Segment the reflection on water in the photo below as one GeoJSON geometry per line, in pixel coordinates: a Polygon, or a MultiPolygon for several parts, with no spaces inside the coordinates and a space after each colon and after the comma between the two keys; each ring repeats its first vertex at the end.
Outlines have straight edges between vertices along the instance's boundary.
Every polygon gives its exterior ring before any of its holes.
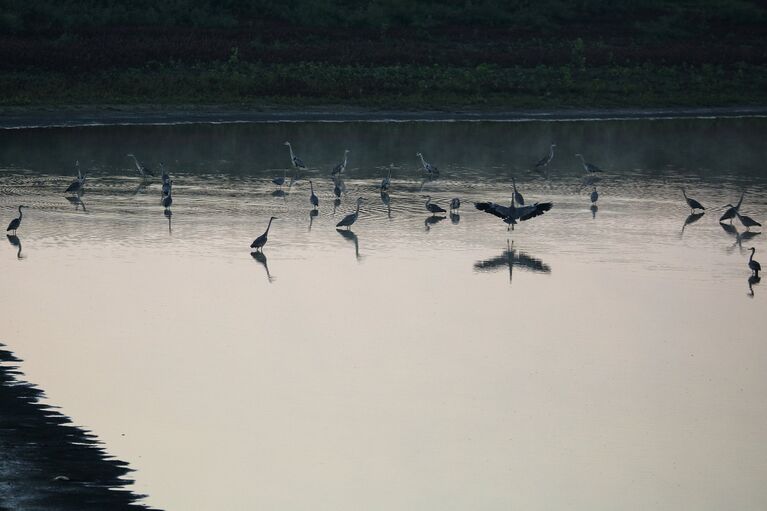
{"type": "Polygon", "coordinates": [[[752,275],[748,278],[749,296],[753,298],[754,297],[754,293],[753,286],[756,284],[760,283],[761,279],[761,277],[757,275],[752,275]]]}
{"type": "Polygon", "coordinates": [[[686,218],[682,227],[681,234],[679,235],[683,236],[684,234],[685,228],[689,225],[696,222],[702,218],[704,216],[705,212],[701,212],[699,213],[693,213],[691,214],[686,218]]]}
{"type": "Polygon", "coordinates": [[[717,220],[722,206],[746,193],[739,210],[758,221],[767,218],[766,119],[497,123],[313,123],[73,128],[0,132],[0,216],[6,224],[27,204],[19,234],[1,246],[0,334],[25,361],[25,371],[74,422],[97,433],[111,456],[131,462],[136,488],[151,506],[172,509],[596,509],[619,506],[631,509],[763,509],[767,504],[762,468],[767,457],[767,383],[760,368],[767,364],[767,347],[758,323],[767,301],[748,269],[748,247],[767,250],[758,230],[717,220]],[[142,164],[155,169],[162,161],[174,180],[172,213],[162,211],[160,177],[143,179],[127,154],[139,147],[142,164]],[[598,187],[603,208],[586,209],[588,193],[579,151],[605,169],[598,187]],[[88,172],[87,205],[61,199],[77,158],[88,172]],[[715,213],[692,218],[679,188],[684,185],[715,213]],[[268,227],[269,217],[277,217],[265,251],[245,257],[248,244],[268,227]],[[283,143],[290,139],[310,166],[297,176],[283,143]],[[366,198],[352,230],[336,230],[337,221],[356,210],[356,197],[366,198]],[[430,195],[443,210],[458,196],[462,209],[431,215],[421,195],[430,195]],[[354,151],[342,179],[329,177],[346,146],[354,151]],[[532,168],[555,140],[558,148],[542,176],[532,168]],[[426,179],[418,150],[440,166],[439,178],[426,179]],[[520,224],[508,232],[502,223],[512,209],[520,224]],[[385,192],[380,187],[391,162],[397,170],[385,192]],[[515,184],[526,205],[510,207],[515,184]],[[312,186],[320,207],[307,215],[312,186]]]}

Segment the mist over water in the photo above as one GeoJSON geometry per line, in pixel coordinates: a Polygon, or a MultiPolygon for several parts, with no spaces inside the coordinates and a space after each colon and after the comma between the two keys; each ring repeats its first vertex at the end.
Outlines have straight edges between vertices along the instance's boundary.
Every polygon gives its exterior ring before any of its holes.
{"type": "Polygon", "coordinates": [[[745,191],[741,212],[761,222],[767,219],[767,118],[539,122],[274,123],[166,126],[110,126],[0,131],[0,209],[7,224],[20,204],[28,205],[16,239],[1,240],[0,341],[24,361],[23,371],[72,422],[98,434],[107,451],[130,465],[136,488],[150,506],[166,509],[510,509],[762,509],[767,504],[765,342],[761,326],[767,296],[748,268],[749,247],[765,262],[767,246],[760,229],[716,220],[745,191]],[[552,201],[552,210],[508,229],[503,220],[474,208],[480,200],[509,206],[512,176],[526,203],[552,201]],[[159,178],[143,183],[127,153],[158,172],[162,161],[174,182],[171,215],[163,211],[159,178]],[[346,149],[351,149],[340,204],[335,206],[331,171],[346,149]],[[275,187],[272,178],[293,175],[285,140],[308,165],[292,186],[275,187]],[[575,153],[600,167],[597,208],[591,208],[591,186],[575,153]],[[77,199],[62,192],[75,176],[75,159],[87,174],[84,193],[77,199]],[[433,216],[425,208],[426,195],[447,210],[452,197],[462,198],[457,213],[433,216]],[[354,210],[356,197],[364,197],[359,217],[348,233],[335,230],[336,222],[354,210]],[[251,256],[249,246],[275,215],[263,255],[251,256]],[[440,169],[438,179],[425,179],[416,151],[440,169]],[[705,215],[692,215],[680,188],[706,206],[705,215]],[[531,168],[556,143],[555,157],[544,173],[531,168]],[[309,178],[320,200],[319,213],[311,214],[309,178]],[[378,187],[390,169],[393,183],[385,196],[378,187]]]}

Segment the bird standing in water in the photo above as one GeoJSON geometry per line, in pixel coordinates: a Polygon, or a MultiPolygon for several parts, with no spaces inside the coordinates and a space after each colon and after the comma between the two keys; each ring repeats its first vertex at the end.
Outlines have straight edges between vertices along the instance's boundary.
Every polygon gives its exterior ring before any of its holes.
{"type": "Polygon", "coordinates": [[[450,201],[450,208],[451,212],[457,211],[460,207],[461,203],[460,198],[456,197],[450,201]]]}
{"type": "Polygon", "coordinates": [[[750,248],[751,254],[748,264],[749,268],[753,272],[754,276],[758,277],[761,270],[761,266],[759,262],[753,259],[756,249],[753,247],[750,248]]]}
{"type": "Polygon", "coordinates": [[[16,235],[16,231],[20,226],[22,220],[23,214],[22,209],[27,207],[23,205],[18,206],[19,216],[18,218],[14,218],[8,225],[7,231],[13,231],[13,235],[16,235]]]}
{"type": "Polygon", "coordinates": [[[419,152],[415,154],[420,158],[422,165],[423,169],[428,175],[433,176],[439,175],[439,171],[437,167],[431,164],[424,159],[423,154],[419,152]]]}
{"type": "Polygon", "coordinates": [[[554,149],[556,146],[556,144],[551,144],[549,154],[537,162],[534,166],[535,170],[539,170],[543,168],[548,166],[549,163],[553,160],[554,154],[554,149]]]}
{"type": "Polygon", "coordinates": [[[596,204],[597,200],[598,202],[599,195],[597,191],[596,187],[593,187],[593,191],[591,192],[590,199],[592,203],[592,204],[596,204]]]}
{"type": "Polygon", "coordinates": [[[348,162],[348,154],[351,152],[347,148],[344,152],[344,157],[342,161],[334,167],[331,173],[332,177],[345,172],[346,167],[348,162]]]}
{"type": "Polygon", "coordinates": [[[580,158],[582,163],[582,165],[585,171],[589,173],[602,172],[602,169],[595,165],[590,163],[586,162],[584,158],[581,154],[576,154],[575,156],[580,158]]]}
{"type": "Polygon", "coordinates": [[[688,197],[684,188],[682,188],[683,195],[688,205],[691,209],[691,214],[693,213],[695,209],[705,210],[705,207],[702,206],[700,202],[694,199],[688,197]]]}
{"type": "Polygon", "coordinates": [[[337,228],[342,227],[347,227],[347,229],[350,229],[350,226],[355,223],[358,217],[359,213],[360,206],[363,200],[363,197],[359,197],[356,202],[356,211],[346,216],[340,221],[336,225],[337,228]]]}
{"type": "Polygon", "coordinates": [[[285,142],[284,145],[288,146],[290,153],[291,163],[295,169],[306,169],[306,166],[302,160],[294,154],[291,143],[289,142],[285,142]]]}
{"type": "Polygon", "coordinates": [[[309,181],[310,187],[310,201],[313,207],[313,208],[317,208],[319,204],[319,200],[313,189],[313,184],[311,180],[309,181]]]}
{"type": "Polygon", "coordinates": [[[425,209],[434,215],[435,215],[439,213],[445,213],[447,212],[443,208],[438,205],[431,202],[431,196],[426,196],[427,200],[425,204],[425,209]]]}
{"type": "Polygon", "coordinates": [[[276,217],[270,217],[270,219],[266,231],[260,236],[255,239],[251,245],[251,248],[255,248],[257,251],[261,250],[266,243],[268,238],[267,237],[273,220],[278,218],[276,217]]]}

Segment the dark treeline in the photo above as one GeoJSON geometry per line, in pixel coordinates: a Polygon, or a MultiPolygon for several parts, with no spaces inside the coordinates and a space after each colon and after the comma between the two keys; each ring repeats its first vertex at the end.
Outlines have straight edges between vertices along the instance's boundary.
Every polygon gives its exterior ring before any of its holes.
{"type": "Polygon", "coordinates": [[[517,107],[708,105],[763,104],[767,96],[767,5],[757,0],[635,0],[627,3],[610,0],[515,0],[504,2],[485,0],[380,1],[360,2],[333,0],[171,0],[0,0],[0,105],[155,103],[266,105],[348,104],[390,107],[494,106],[517,107]]]}

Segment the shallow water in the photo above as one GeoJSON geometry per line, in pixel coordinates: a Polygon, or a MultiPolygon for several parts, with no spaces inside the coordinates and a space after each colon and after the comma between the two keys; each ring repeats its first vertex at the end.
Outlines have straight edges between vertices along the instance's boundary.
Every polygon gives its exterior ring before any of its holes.
{"type": "Polygon", "coordinates": [[[763,509],[767,503],[767,344],[762,333],[767,287],[749,282],[748,247],[757,247],[756,259],[767,260],[765,237],[717,223],[723,205],[746,193],[741,211],[760,221],[767,219],[766,118],[552,122],[312,123],[54,128],[0,131],[0,212],[10,221],[18,204],[28,204],[18,236],[22,248],[3,239],[0,340],[25,361],[22,369],[72,421],[98,434],[110,453],[134,467],[135,492],[147,494],[146,504],[166,509],[726,509],[763,509]],[[554,209],[509,231],[502,220],[474,209],[471,202],[489,200],[508,205],[512,175],[527,201],[554,201],[554,209]],[[144,187],[125,155],[133,151],[153,168],[163,160],[174,179],[172,217],[164,215],[157,179],[144,187]],[[310,167],[281,198],[272,182],[288,165],[287,139],[310,167]],[[598,210],[593,214],[576,151],[603,169],[598,210]],[[335,212],[329,173],[347,147],[352,150],[345,178],[347,190],[335,212]],[[432,220],[424,207],[424,194],[446,207],[450,197],[461,196],[460,219],[432,220]],[[72,204],[62,192],[72,179],[75,158],[89,174],[81,203],[72,204]],[[366,199],[350,235],[333,228],[360,195],[366,199]],[[251,257],[249,245],[276,215],[262,261],[251,257]],[[691,224],[679,186],[710,209],[691,224]],[[418,150],[442,170],[439,179],[423,180],[415,154],[418,150]],[[529,169],[556,142],[557,154],[545,176],[529,169]],[[376,187],[393,164],[389,209],[376,187]],[[319,215],[310,218],[308,178],[321,198],[319,215]]]}

